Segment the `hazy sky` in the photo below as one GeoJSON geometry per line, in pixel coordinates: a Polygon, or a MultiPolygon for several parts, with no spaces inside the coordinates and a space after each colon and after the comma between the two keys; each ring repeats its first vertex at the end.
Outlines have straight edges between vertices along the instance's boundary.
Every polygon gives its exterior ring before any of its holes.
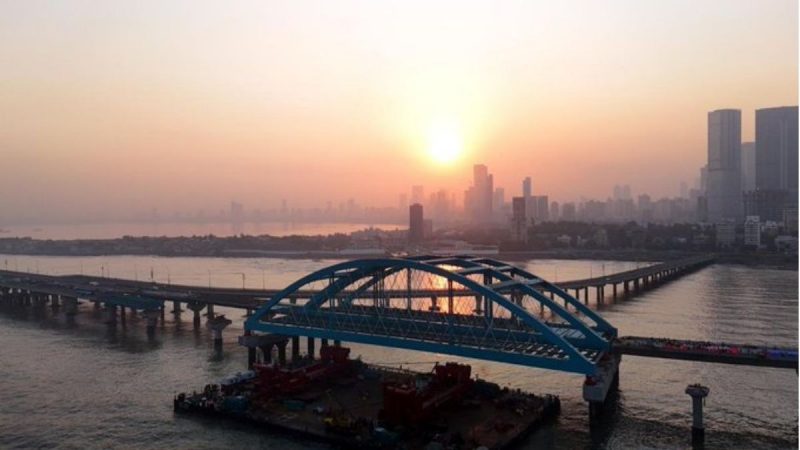
{"type": "Polygon", "coordinates": [[[742,109],[744,139],[753,139],[754,108],[798,104],[798,8],[796,0],[529,1],[445,2],[331,1],[309,2],[12,1],[0,1],[0,218],[88,216],[125,210],[218,210],[235,198],[251,208],[275,208],[284,197],[294,206],[313,206],[352,197],[371,205],[397,205],[397,194],[416,184],[462,191],[471,178],[471,163],[485,162],[508,193],[519,195],[521,177],[532,175],[535,189],[559,200],[607,196],[615,183],[629,183],[634,191],[676,196],[680,180],[693,181],[706,156],[706,111],[731,107],[742,109]],[[429,155],[429,144],[443,135],[464,145],[464,152],[454,163],[440,164],[429,155]]]}

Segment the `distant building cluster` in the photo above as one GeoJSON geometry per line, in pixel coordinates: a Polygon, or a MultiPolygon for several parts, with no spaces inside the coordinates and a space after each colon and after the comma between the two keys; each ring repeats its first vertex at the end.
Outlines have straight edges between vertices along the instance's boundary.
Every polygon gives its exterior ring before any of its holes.
{"type": "MultiPolygon", "coordinates": [[[[783,247],[797,247],[798,185],[798,106],[759,109],[755,111],[755,141],[742,143],[742,112],[737,109],[722,109],[709,112],[707,118],[707,160],[693,186],[676,179],[677,196],[654,198],[646,193],[635,193],[628,184],[615,185],[606,198],[587,198],[559,203],[536,187],[531,176],[523,177],[517,192],[500,186],[486,164],[474,164],[470,184],[461,195],[444,189],[427,192],[424,185],[413,185],[409,192],[400,193],[396,207],[364,207],[351,198],[336,205],[329,201],[324,208],[291,208],[284,199],[277,209],[247,211],[242,203],[232,201],[229,209],[209,215],[201,211],[193,215],[178,215],[164,220],[191,221],[229,221],[235,225],[247,222],[270,221],[319,222],[354,222],[380,224],[409,224],[405,242],[413,247],[436,238],[435,230],[471,229],[488,231],[501,240],[522,245],[538,245],[532,234],[538,225],[550,223],[627,224],[633,221],[640,226],[684,224],[697,224],[703,227],[688,240],[700,242],[712,235],[715,247],[775,248],[776,241],[783,247]]],[[[603,231],[594,231],[590,241],[600,245],[604,242],[603,231]]],[[[557,236],[547,242],[567,242],[563,236],[557,236]]],[[[163,220],[154,209],[151,221],[163,220]]],[[[575,237],[571,245],[580,240],[575,237]]]]}
{"type": "Polygon", "coordinates": [[[706,166],[701,169],[701,190],[697,199],[697,221],[711,223],[717,227],[717,247],[729,247],[739,244],[754,248],[762,248],[764,235],[768,235],[780,242],[796,245],[798,205],[798,106],[759,109],[755,111],[755,142],[741,142],[741,111],[734,109],[715,110],[708,113],[708,157],[706,166]]]}

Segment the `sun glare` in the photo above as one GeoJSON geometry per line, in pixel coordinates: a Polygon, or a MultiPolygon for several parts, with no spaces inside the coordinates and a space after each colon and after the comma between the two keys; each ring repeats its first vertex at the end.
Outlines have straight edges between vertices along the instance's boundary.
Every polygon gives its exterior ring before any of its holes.
{"type": "Polygon", "coordinates": [[[431,128],[428,141],[428,151],[430,156],[434,162],[445,165],[450,164],[457,160],[463,152],[463,141],[458,128],[452,124],[441,124],[431,128]]]}

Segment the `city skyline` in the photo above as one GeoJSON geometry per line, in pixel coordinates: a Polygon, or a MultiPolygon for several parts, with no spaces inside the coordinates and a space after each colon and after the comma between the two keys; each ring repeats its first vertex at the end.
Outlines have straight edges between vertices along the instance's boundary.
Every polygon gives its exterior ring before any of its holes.
{"type": "Polygon", "coordinates": [[[706,158],[706,112],[724,107],[742,110],[742,140],[755,141],[755,109],[797,104],[797,4],[789,1],[756,5],[751,2],[674,2],[652,5],[618,1],[602,6],[508,4],[502,7],[475,3],[405,4],[386,9],[362,5],[317,6],[319,14],[307,16],[302,5],[250,9],[233,6],[221,16],[210,3],[193,3],[190,11],[178,5],[158,9],[120,4],[58,6],[45,10],[23,3],[2,6],[0,53],[19,61],[0,76],[0,149],[6,171],[0,181],[0,221],[75,221],[124,216],[136,211],[217,211],[233,199],[253,209],[279,208],[283,198],[297,208],[323,207],[353,198],[364,206],[396,206],[398,194],[415,184],[459,194],[469,183],[472,163],[487,164],[510,202],[523,176],[533,177],[534,191],[547,192],[551,200],[574,201],[625,183],[656,198],[678,196],[680,181],[692,185],[706,158]],[[310,25],[318,31],[312,38],[302,33],[310,25]]]}

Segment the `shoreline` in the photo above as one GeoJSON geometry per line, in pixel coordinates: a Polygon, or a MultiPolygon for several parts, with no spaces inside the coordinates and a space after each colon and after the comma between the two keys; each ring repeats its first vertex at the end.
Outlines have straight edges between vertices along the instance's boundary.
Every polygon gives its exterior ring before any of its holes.
{"type": "MultiPolygon", "coordinates": [[[[371,245],[353,245],[349,238],[340,235],[275,237],[266,235],[262,236],[219,237],[210,236],[158,237],[127,237],[115,239],[81,240],[48,240],[25,238],[0,238],[0,255],[71,257],[124,256],[235,258],[307,259],[314,260],[332,259],[383,258],[401,254],[436,254],[447,255],[457,253],[457,249],[442,249],[419,247],[410,252],[402,241],[376,242],[371,245]]],[[[490,252],[465,248],[462,253],[508,261],[523,261],[553,259],[566,260],[597,260],[643,262],[663,262],[701,255],[714,255],[717,263],[790,270],[798,270],[798,256],[771,252],[667,249],[613,248],[567,248],[532,250],[498,250],[490,252]]]]}

